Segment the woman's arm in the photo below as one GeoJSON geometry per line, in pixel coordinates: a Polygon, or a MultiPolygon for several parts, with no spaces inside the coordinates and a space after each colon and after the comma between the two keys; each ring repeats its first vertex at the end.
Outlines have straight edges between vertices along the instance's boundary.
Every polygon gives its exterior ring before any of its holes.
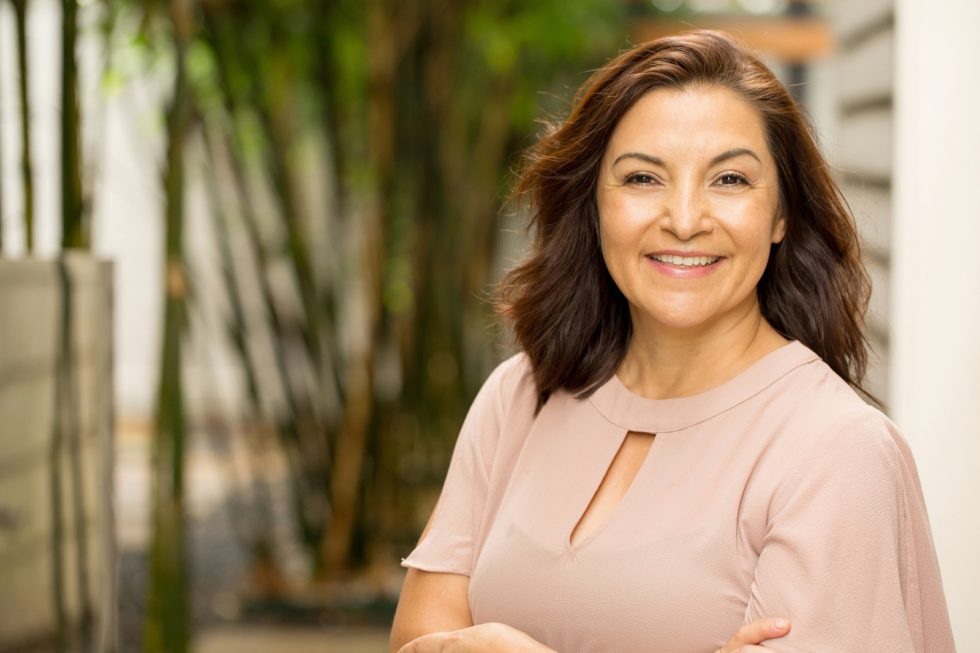
{"type": "MultiPolygon", "coordinates": [[[[468,601],[469,577],[463,574],[426,571],[409,567],[401,590],[389,640],[389,653],[423,653],[428,650],[446,650],[444,638],[454,638],[457,650],[482,650],[539,651],[543,653],[551,650],[522,632],[502,624],[484,624],[474,627],[468,601]],[[412,646],[402,649],[411,642],[412,646]]],[[[431,528],[435,515],[434,510],[419,540],[424,539],[431,528]]]]}
{"type": "Polygon", "coordinates": [[[410,568],[407,572],[398,603],[392,627],[389,645],[390,652],[395,653],[406,643],[422,635],[435,632],[456,630],[472,626],[467,596],[469,577],[460,574],[429,572],[410,568]]]}
{"type": "Polygon", "coordinates": [[[794,631],[771,647],[784,653],[810,651],[916,653],[951,653],[955,650],[924,501],[912,456],[904,440],[885,418],[870,408],[829,428],[788,472],[770,499],[768,520],[746,610],[747,620],[775,612],[793,616],[794,631]]]}
{"type": "MultiPolygon", "coordinates": [[[[468,601],[469,576],[463,574],[426,571],[409,567],[400,593],[389,639],[389,653],[424,653],[428,651],[458,650],[462,651],[499,650],[537,652],[544,653],[552,650],[521,631],[502,624],[493,623],[474,626],[468,601]],[[454,646],[445,645],[451,639],[454,646]]],[[[724,647],[714,653],[745,653],[766,649],[757,645],[764,641],[785,636],[791,625],[783,620],[778,627],[769,618],[756,620],[740,627],[724,647]]],[[[424,539],[432,526],[435,515],[434,509],[420,537],[420,541],[424,539]]]]}
{"type": "Polygon", "coordinates": [[[553,651],[524,633],[504,624],[490,623],[473,626],[471,619],[467,596],[469,578],[465,575],[408,569],[393,623],[389,646],[390,653],[426,653],[430,651],[503,651],[544,653],[553,651]]]}
{"type": "MultiPolygon", "coordinates": [[[[401,590],[390,634],[389,653],[418,653],[458,651],[474,652],[485,651],[501,651],[545,653],[554,651],[523,632],[501,623],[473,624],[468,598],[469,576],[460,573],[432,572],[409,567],[401,590]]],[[[789,632],[790,624],[784,620],[777,621],[766,618],[759,618],[740,627],[723,648],[718,649],[715,653],[746,653],[770,650],[760,644],[763,642],[783,637],[789,632]]],[[[436,512],[434,509],[420,537],[420,541],[424,540],[432,527],[436,512]]]]}
{"type": "MultiPolygon", "coordinates": [[[[503,624],[490,623],[473,626],[467,596],[469,578],[465,575],[422,571],[417,569],[409,569],[402,589],[393,623],[389,644],[389,653],[425,653],[429,651],[520,651],[545,653],[553,650],[524,633],[503,624]]],[[[745,653],[769,650],[762,646],[753,646],[765,641],[783,636],[789,631],[789,624],[784,621],[778,628],[771,619],[758,620],[742,626],[718,653],[745,653]]]]}
{"type": "MultiPolygon", "coordinates": [[[[523,632],[503,624],[481,624],[474,627],[468,600],[469,577],[463,574],[426,571],[409,567],[400,593],[389,641],[389,653],[421,653],[450,650],[469,651],[494,651],[498,650],[536,652],[544,653],[553,651],[523,632]],[[450,639],[453,646],[446,645],[450,639]]],[[[435,513],[434,509],[419,539],[424,540],[433,524],[435,513]]]]}

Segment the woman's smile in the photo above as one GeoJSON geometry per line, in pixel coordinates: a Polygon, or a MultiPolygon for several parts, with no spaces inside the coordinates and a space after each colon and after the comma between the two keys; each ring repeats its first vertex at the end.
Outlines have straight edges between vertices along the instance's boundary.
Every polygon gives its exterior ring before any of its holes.
{"type": "Polygon", "coordinates": [[[710,254],[670,252],[659,252],[655,254],[648,254],[647,258],[652,268],[661,274],[678,279],[697,279],[711,275],[718,269],[724,259],[720,256],[714,256],[710,254]]]}
{"type": "Polygon", "coordinates": [[[699,278],[711,275],[723,261],[723,257],[700,253],[687,253],[670,251],[672,252],[659,252],[646,255],[647,260],[656,271],[669,277],[682,278],[699,278]]]}

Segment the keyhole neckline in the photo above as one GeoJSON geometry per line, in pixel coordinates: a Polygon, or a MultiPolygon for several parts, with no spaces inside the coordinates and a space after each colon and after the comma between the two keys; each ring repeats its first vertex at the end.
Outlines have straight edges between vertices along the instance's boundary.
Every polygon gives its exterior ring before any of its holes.
{"type": "Polygon", "coordinates": [[[618,513],[624,509],[623,505],[631,500],[632,496],[638,492],[637,486],[641,484],[646,469],[650,464],[655,455],[654,450],[657,446],[658,437],[656,433],[645,433],[633,430],[623,430],[618,444],[606,464],[598,483],[586,500],[585,505],[580,507],[576,512],[576,519],[567,531],[563,542],[566,553],[572,555],[578,552],[594,540],[614,522],[618,513]],[[572,539],[584,520],[601,488],[605,483],[607,475],[616,461],[630,434],[635,432],[650,437],[650,443],[640,463],[623,493],[609,510],[594,527],[577,541],[573,543],[572,539]]]}
{"type": "Polygon", "coordinates": [[[652,399],[634,393],[614,374],[589,397],[589,401],[606,420],[628,431],[661,434],[682,430],[703,422],[728,410],[758,394],[797,368],[819,360],[819,356],[799,341],[794,340],[764,356],[731,379],[712,389],[693,395],[678,398],[652,399]]]}

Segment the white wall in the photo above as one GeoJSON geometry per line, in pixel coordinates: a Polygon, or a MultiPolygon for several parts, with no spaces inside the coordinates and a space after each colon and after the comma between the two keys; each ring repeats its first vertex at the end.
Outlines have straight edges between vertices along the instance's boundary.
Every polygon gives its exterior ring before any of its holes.
{"type": "Polygon", "coordinates": [[[58,549],[64,573],[60,585],[70,621],[74,623],[81,614],[83,603],[94,610],[98,650],[113,650],[115,610],[115,554],[111,500],[112,453],[110,344],[112,265],[87,258],[68,258],[68,271],[71,277],[73,376],[77,383],[77,412],[62,413],[71,403],[60,394],[55,369],[59,361],[63,294],[56,265],[39,260],[0,261],[0,428],[0,650],[50,636],[56,629],[53,555],[58,549]],[[57,450],[53,451],[56,414],[69,419],[57,450]]]}
{"type": "Polygon", "coordinates": [[[826,75],[824,100],[833,103],[836,116],[833,131],[827,145],[837,180],[852,209],[862,241],[864,263],[872,279],[872,293],[867,322],[872,355],[865,384],[871,393],[885,401],[888,397],[889,339],[889,307],[891,196],[893,131],[893,0],[870,0],[861,3],[837,2],[830,7],[831,22],[837,41],[833,73],[826,75]]]}
{"type": "Polygon", "coordinates": [[[894,418],[906,434],[915,453],[931,519],[958,650],[964,653],[980,650],[980,514],[976,507],[980,492],[980,226],[980,79],[976,63],[980,58],[980,4],[971,0],[928,4],[918,0],[896,0],[896,34],[895,155],[891,329],[891,401],[894,418]]]}

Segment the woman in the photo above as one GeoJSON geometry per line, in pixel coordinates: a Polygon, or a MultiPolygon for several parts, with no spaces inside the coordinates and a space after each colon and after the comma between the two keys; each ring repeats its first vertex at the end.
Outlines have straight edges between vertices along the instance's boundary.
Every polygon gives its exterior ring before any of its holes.
{"type": "Polygon", "coordinates": [[[532,149],[517,188],[531,207],[537,236],[531,258],[505,278],[500,301],[523,351],[499,366],[481,389],[463,425],[440,499],[416,550],[402,563],[408,570],[392,633],[392,651],[686,651],[953,652],[949,621],[923,499],[911,453],[891,421],[858,397],[867,357],[861,326],[869,291],[854,224],[798,107],[768,69],[721,33],[699,31],[638,46],[605,65],[588,82],[568,119],[532,149]],[[770,631],[776,616],[789,618],[793,626],[770,631]]]}

